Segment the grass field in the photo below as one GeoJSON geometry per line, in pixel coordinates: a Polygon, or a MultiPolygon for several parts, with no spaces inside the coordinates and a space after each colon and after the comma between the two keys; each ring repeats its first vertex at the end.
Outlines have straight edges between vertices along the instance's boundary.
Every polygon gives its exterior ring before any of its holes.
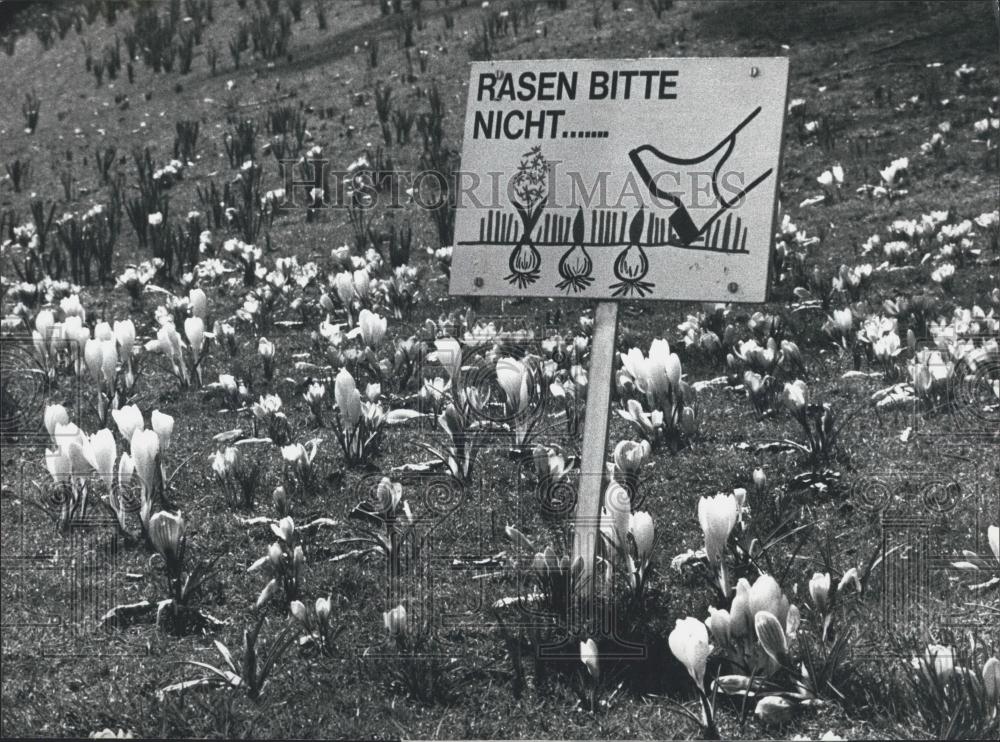
{"type": "MultiPolygon", "coordinates": [[[[781,660],[768,660],[754,632],[727,645],[714,622],[704,690],[720,675],[768,677],[757,695],[708,691],[721,738],[984,738],[1000,736],[996,665],[1000,652],[998,558],[988,530],[1000,524],[1000,324],[998,28],[988,2],[684,2],[655,13],[653,1],[429,2],[385,16],[376,2],[336,0],[268,2],[217,0],[120,8],[112,25],[104,2],[40,3],[5,20],[0,116],[0,239],[3,249],[2,651],[2,735],[83,736],[107,728],[145,736],[407,738],[684,738],[701,736],[699,694],[669,638],[678,620],[730,608],[737,581],[771,574],[802,617],[797,631],[786,622],[781,660]],[[529,440],[515,439],[516,415],[498,387],[497,359],[522,358],[533,383],[567,390],[582,415],[592,306],[578,301],[450,298],[441,233],[432,215],[411,203],[368,211],[368,232],[347,209],[279,208],[262,196],[283,186],[275,153],[324,158],[341,171],[367,154],[363,174],[388,157],[399,171],[457,164],[471,59],[788,56],[791,76],[780,200],[785,226],[777,237],[771,303],[717,307],[673,302],[624,304],[615,348],[623,354],[664,338],[685,376],[659,397],[634,390],[644,382],[619,363],[612,405],[665,409],[683,394],[696,422],[655,430],[629,507],[652,515],[656,536],[643,590],[630,589],[627,562],[608,551],[618,577],[608,593],[617,637],[643,649],[641,659],[622,659],[607,638],[598,645],[598,678],[580,659],[581,631],[543,657],[567,635],[556,618],[530,621],[505,597],[557,594],[567,578],[536,579],[534,552],[568,553],[571,521],[561,503],[578,478],[540,471],[531,449],[550,446],[573,462],[581,442],[557,396],[533,394],[529,440]],[[164,477],[109,411],[102,427],[99,384],[66,343],[35,341],[47,315],[66,330],[81,314],[71,296],[79,296],[84,332],[99,341],[102,323],[132,319],[138,339],[128,364],[119,338],[109,386],[119,408],[135,404],[153,429],[153,410],[173,417],[172,434],[156,433],[164,477]],[[466,440],[478,455],[467,477],[450,476],[425,448],[455,445],[435,419],[451,402],[461,410],[476,386],[504,422],[466,440]],[[349,459],[336,437],[351,400],[336,393],[342,367],[384,408],[426,413],[378,432],[372,449],[349,459]],[[76,465],[107,439],[137,462],[119,524],[58,522],[71,491],[104,517],[117,479],[99,464],[76,465]],[[747,510],[723,535],[726,590],[706,559],[698,500],[743,488],[747,510]],[[143,533],[139,501],[184,519],[187,565],[169,581],[170,562],[143,533]],[[194,316],[211,332],[195,378],[188,346],[176,366],[146,343],[173,324],[187,347],[194,316]],[[258,629],[263,647],[283,647],[261,691],[244,670],[244,632],[258,629]],[[72,279],[69,261],[114,232],[106,281],[72,279]],[[157,72],[143,58],[159,40],[182,46],[191,37],[191,68],[157,72]],[[402,484],[402,500],[380,519],[357,512],[384,475],[402,484]],[[155,253],[173,258],[135,298],[114,280],[155,253]],[[224,666],[216,641],[236,658],[224,687],[163,688],[205,675],[192,661],[224,666]],[[330,641],[313,640],[288,605],[295,596],[316,628],[315,600],[329,598],[330,641]],[[376,99],[391,85],[390,110],[410,124],[408,141],[384,141],[376,99]],[[87,435],[108,428],[101,441],[46,431],[45,406],[58,404],[87,435]],[[229,444],[239,451],[242,484],[216,476],[214,455],[229,444]],[[445,336],[459,339],[468,387],[448,380],[445,336]],[[259,275],[223,247],[229,238],[255,244],[259,275]],[[319,440],[311,465],[290,463],[281,446],[319,440]],[[180,585],[200,560],[215,566],[189,600],[180,585]],[[32,201],[39,216],[55,215],[44,245],[31,241],[32,201]],[[843,583],[826,610],[816,596],[815,574],[843,583]],[[392,274],[389,248],[403,248],[412,229],[407,272],[392,274]],[[177,122],[198,122],[198,138],[182,158],[177,122]],[[390,637],[384,614],[400,604],[408,611],[404,630],[390,637]],[[270,526],[288,511],[298,532],[283,541],[270,526]],[[281,396],[281,416],[252,410],[265,395],[281,396]],[[238,153],[241,121],[257,122],[250,150],[238,153]],[[362,308],[388,319],[384,336],[360,320],[362,308]],[[39,100],[37,125],[29,127],[22,105],[30,92],[39,100]],[[156,603],[172,596],[187,605],[156,620],[156,603]],[[811,405],[797,409],[790,383],[804,380],[811,405]],[[49,474],[64,447],[75,477],[49,474]],[[797,416],[830,429],[808,441],[797,416]],[[365,324],[358,336],[340,337],[332,324],[365,324]],[[762,696],[779,696],[789,709],[756,708],[762,696]],[[262,335],[275,346],[271,370],[259,352],[262,335]],[[259,606],[271,569],[282,586],[259,606]],[[745,371],[759,372],[765,391],[754,397],[745,371]],[[229,48],[249,28],[238,67],[229,48]],[[281,115],[306,129],[279,136],[281,115]],[[99,619],[116,606],[134,606],[101,627],[99,619]],[[248,572],[275,542],[280,556],[248,572]],[[348,277],[348,300],[338,299],[337,275],[348,277]],[[312,383],[325,384],[325,398],[309,403],[312,383]],[[419,132],[442,125],[438,147],[419,132]],[[937,645],[937,664],[913,664],[937,645]],[[244,491],[252,493],[252,508],[229,501],[244,491]],[[72,240],[74,223],[97,241],[72,240]],[[129,34],[138,38],[129,81],[129,34]],[[122,69],[110,74],[116,38],[122,69]],[[177,158],[177,172],[151,176],[177,158]],[[735,658],[750,649],[752,672],[735,658]],[[291,505],[271,498],[283,485],[291,505]]],[[[613,413],[608,451],[642,433],[613,413]]]]}

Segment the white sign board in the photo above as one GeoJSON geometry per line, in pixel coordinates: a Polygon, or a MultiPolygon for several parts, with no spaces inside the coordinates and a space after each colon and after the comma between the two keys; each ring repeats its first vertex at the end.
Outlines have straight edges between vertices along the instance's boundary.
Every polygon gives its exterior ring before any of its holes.
{"type": "Polygon", "coordinates": [[[465,124],[450,287],[452,294],[473,295],[758,302],[766,299],[787,89],[787,58],[653,58],[629,60],[492,61],[472,64],[465,124]]]}

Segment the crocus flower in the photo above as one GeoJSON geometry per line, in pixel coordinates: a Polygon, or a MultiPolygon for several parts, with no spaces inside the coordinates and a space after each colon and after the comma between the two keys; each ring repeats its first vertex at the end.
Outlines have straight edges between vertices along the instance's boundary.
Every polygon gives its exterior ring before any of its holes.
{"type": "Polygon", "coordinates": [[[357,389],[353,376],[344,367],[338,374],[335,380],[335,397],[337,406],[344,424],[345,430],[353,431],[356,427],[361,418],[362,410],[360,393],[357,389]]]}
{"type": "Polygon", "coordinates": [[[405,635],[407,628],[407,613],[404,605],[399,605],[394,608],[383,613],[383,623],[391,637],[400,637],[405,635]]]}
{"type": "Polygon", "coordinates": [[[135,326],[131,319],[127,319],[122,321],[115,321],[113,330],[115,338],[121,349],[121,355],[127,361],[131,356],[136,337],[135,326]]]}
{"type": "Polygon", "coordinates": [[[1000,661],[995,657],[990,657],[985,663],[982,669],[983,682],[986,698],[995,705],[1000,704],[1000,661]]]}
{"type": "Polygon", "coordinates": [[[724,550],[731,532],[737,521],[739,510],[739,506],[733,494],[719,494],[712,497],[701,497],[698,506],[698,517],[705,539],[706,555],[710,563],[714,566],[718,566],[722,563],[724,550]]]}
{"type": "Polygon", "coordinates": [[[640,442],[625,440],[616,445],[613,456],[616,468],[623,474],[627,476],[634,476],[638,473],[651,451],[651,445],[647,439],[640,442]]]}
{"type": "Polygon", "coordinates": [[[116,410],[112,410],[112,417],[123,439],[123,440],[131,442],[134,432],[144,430],[144,422],[142,414],[137,405],[128,405],[116,410]]]}
{"type": "Polygon", "coordinates": [[[595,681],[599,679],[600,673],[598,659],[598,648],[596,642],[591,637],[586,640],[580,642],[580,658],[590,675],[595,681]]]}
{"type": "Polygon", "coordinates": [[[829,608],[829,594],[831,586],[831,577],[829,573],[820,573],[816,572],[811,578],[809,584],[809,592],[813,603],[822,615],[827,615],[829,608]]]}
{"type": "Polygon", "coordinates": [[[175,515],[165,511],[159,511],[152,516],[149,521],[149,537],[153,546],[169,565],[175,565],[183,560],[183,542],[185,534],[185,523],[181,514],[175,515]]]}
{"type": "Polygon", "coordinates": [[[647,563],[650,559],[655,541],[655,529],[653,520],[648,512],[639,511],[629,516],[628,530],[635,542],[637,555],[640,565],[647,563]]]}
{"type": "Polygon", "coordinates": [[[756,635],[762,647],[774,663],[781,665],[788,652],[788,645],[785,630],[774,614],[765,610],[756,613],[754,620],[756,635]]]}
{"type": "Polygon", "coordinates": [[[459,343],[456,339],[449,337],[435,339],[435,360],[442,365],[448,373],[450,381],[455,384],[460,377],[462,357],[461,347],[459,343]]]}
{"type": "Polygon", "coordinates": [[[135,470],[141,481],[147,496],[151,493],[157,482],[157,467],[160,444],[159,436],[153,430],[136,430],[132,436],[130,446],[131,456],[134,462],[135,470]]]}
{"type": "Polygon", "coordinates": [[[765,696],[756,705],[755,713],[760,720],[769,724],[781,724],[790,721],[792,717],[793,705],[789,701],[782,697],[778,696],[765,696]]]}
{"type": "Polygon", "coordinates": [[[117,448],[113,434],[108,428],[103,428],[89,438],[96,472],[107,482],[110,488],[114,475],[115,461],[117,457],[117,448]]]}
{"type": "Polygon", "coordinates": [[[196,363],[200,359],[204,342],[205,330],[203,319],[197,316],[189,317],[184,320],[184,327],[185,335],[191,348],[193,356],[196,363]]]}
{"type": "Polygon", "coordinates": [[[204,322],[207,318],[207,295],[201,288],[195,288],[190,290],[188,297],[189,304],[193,317],[199,318],[204,322]]]}
{"type": "Polygon", "coordinates": [[[377,502],[377,506],[380,512],[389,514],[394,513],[402,497],[402,485],[391,481],[388,477],[383,477],[379,483],[376,490],[377,502]]]}
{"type": "Polygon", "coordinates": [[[358,325],[362,339],[366,346],[373,348],[377,347],[381,342],[387,330],[387,319],[367,309],[362,309],[358,317],[358,325]]]}
{"type": "Polygon", "coordinates": [[[303,603],[298,600],[293,600],[289,605],[290,613],[295,620],[299,622],[302,626],[307,627],[308,621],[308,617],[306,609],[303,603]]]}
{"type": "Polygon", "coordinates": [[[704,681],[707,659],[711,651],[707,629],[703,622],[691,617],[683,619],[678,619],[668,638],[668,643],[672,653],[683,664],[694,681],[700,693],[704,693],[704,681]]]}
{"type": "Polygon", "coordinates": [[[767,611],[773,614],[781,624],[785,623],[789,610],[789,602],[777,582],[771,575],[762,574],[755,581],[749,592],[748,610],[752,621],[760,611],[767,611]]]}
{"type": "Polygon", "coordinates": [[[506,396],[509,405],[516,412],[521,412],[526,409],[530,401],[528,368],[524,362],[509,357],[499,358],[496,364],[497,379],[506,396]]]}
{"type": "Polygon", "coordinates": [[[315,612],[320,621],[324,622],[327,621],[331,613],[331,602],[329,598],[321,598],[316,599],[315,606],[315,612]]]}
{"type": "Polygon", "coordinates": [[[57,425],[62,424],[64,425],[69,423],[69,417],[64,405],[54,404],[52,405],[47,405],[44,411],[44,425],[54,444],[56,440],[55,434],[57,425]]]}
{"type": "Polygon", "coordinates": [[[151,415],[151,426],[159,438],[159,449],[160,453],[164,453],[169,449],[175,421],[173,417],[154,409],[151,415]]]}

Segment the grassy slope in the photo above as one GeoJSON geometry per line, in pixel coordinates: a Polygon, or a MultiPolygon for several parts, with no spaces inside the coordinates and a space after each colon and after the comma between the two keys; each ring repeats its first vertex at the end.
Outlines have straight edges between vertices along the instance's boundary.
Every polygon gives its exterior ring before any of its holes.
{"type": "MultiPolygon", "coordinates": [[[[145,734],[468,737],[668,737],[686,732],[655,696],[672,689],[677,669],[666,657],[665,638],[676,617],[705,614],[704,590],[684,587],[665,565],[673,554],[701,543],[694,512],[697,496],[747,485],[751,468],[762,463],[779,491],[799,466],[785,455],[763,457],[735,448],[745,440],[768,440],[793,432],[787,419],[757,424],[744,399],[714,390],[701,399],[704,418],[702,441],[678,455],[659,454],[647,475],[647,504],[660,530],[657,608],[646,627],[654,657],[635,685],[652,696],[624,694],[610,714],[596,718],[574,709],[575,698],[563,682],[516,702],[510,692],[510,666],[497,633],[472,625],[445,638],[467,672],[455,672],[457,698],[451,705],[423,708],[400,697],[360,655],[379,641],[382,585],[379,565],[323,564],[330,545],[320,542],[310,550],[309,595],[335,595],[335,614],[346,625],[344,659],[317,661],[288,657],[262,705],[237,700],[231,709],[210,694],[189,694],[184,708],[157,704],[153,691],[182,673],[172,662],[193,657],[215,661],[210,637],[164,638],[149,627],[134,627],[112,642],[148,654],[140,659],[39,659],[33,637],[4,630],[3,734],[81,734],[109,724],[145,734]]],[[[534,32],[500,42],[499,58],[778,54],[787,42],[792,63],[791,97],[806,97],[811,115],[832,114],[844,127],[834,153],[789,138],[782,192],[794,221],[810,233],[824,235],[813,260],[829,267],[852,261],[859,244],[896,218],[952,205],[965,217],[996,206],[996,172],[985,170],[970,128],[996,90],[983,84],[942,111],[873,105],[874,86],[889,88],[895,105],[920,92],[926,62],[944,61],[946,93],[953,84],[949,72],[963,62],[978,66],[986,81],[997,73],[988,9],[981,3],[933,5],[929,14],[884,6],[818,38],[756,8],[750,16],[681,4],[658,23],[640,2],[633,12],[603,10],[603,27],[596,31],[583,7],[554,15],[542,8],[534,32]],[[844,163],[850,185],[876,181],[876,169],[905,154],[916,176],[908,198],[883,206],[851,197],[830,207],[794,208],[814,188],[814,175],[835,161],[844,163]],[[950,152],[939,162],[917,157],[919,144],[946,118],[954,126],[950,152]],[[918,40],[881,50],[911,35],[918,40]]],[[[379,135],[373,105],[354,106],[351,95],[385,79],[420,109],[426,104],[398,78],[406,65],[390,31],[382,35],[380,68],[368,71],[364,53],[353,53],[355,26],[375,21],[377,13],[368,3],[330,3],[330,33],[319,34],[310,8],[295,29],[292,61],[266,69],[231,71],[226,44],[239,10],[218,1],[216,23],[206,31],[220,51],[221,73],[211,78],[200,55],[190,76],[155,76],[139,64],[135,86],[122,79],[99,90],[85,72],[75,32],[43,54],[34,39],[23,39],[14,58],[1,58],[0,96],[17,103],[26,87],[35,86],[43,100],[41,123],[33,137],[23,134],[17,105],[0,109],[3,160],[29,153],[33,170],[28,189],[53,197],[62,191],[51,167],[71,150],[78,184],[97,188],[92,149],[113,140],[122,154],[147,141],[161,160],[169,157],[176,118],[200,118],[199,160],[171,198],[174,214],[197,207],[193,183],[228,174],[221,141],[226,113],[225,80],[234,79],[241,112],[255,116],[289,92],[313,107],[334,106],[336,120],[310,118],[310,130],[334,162],[346,164],[379,135]],[[127,111],[114,106],[114,94],[123,91],[130,97],[127,111]],[[352,141],[345,136],[340,116],[359,131],[352,141]]],[[[239,530],[209,482],[210,436],[237,423],[199,395],[175,393],[161,374],[143,385],[141,407],[162,409],[177,418],[175,462],[195,456],[180,474],[176,498],[193,527],[192,546],[197,553],[219,555],[220,584],[208,600],[211,611],[234,621],[220,638],[234,649],[262,582],[244,571],[270,539],[239,530]]],[[[907,421],[858,417],[846,434],[842,463],[846,485],[825,499],[786,498],[785,508],[798,509],[798,522],[818,524],[783,583],[804,585],[820,558],[817,545],[829,533],[841,568],[858,563],[877,547],[878,526],[866,512],[851,507],[850,482],[888,465],[954,467],[933,445],[901,445],[894,437],[907,421]]],[[[455,142],[464,108],[465,64],[479,14],[474,8],[459,14],[451,34],[434,18],[416,40],[431,51],[430,71],[416,85],[440,84],[449,108],[448,130],[455,142]]],[[[40,449],[5,449],[2,533],[7,556],[23,513],[25,543],[58,549],[58,541],[37,513],[23,506],[19,489],[42,475],[40,449]]],[[[276,223],[271,239],[280,252],[318,260],[351,237],[344,215],[337,213],[309,226],[296,213],[276,223]]],[[[515,518],[510,496],[517,474],[495,455],[482,466],[485,553],[505,548],[500,526],[515,518]]],[[[67,596],[65,551],[51,560],[57,574],[19,583],[19,595],[5,572],[4,611],[58,615],[67,596]]],[[[742,735],[820,733],[831,727],[843,735],[877,733],[886,723],[877,704],[806,717],[791,730],[763,730],[750,723],[742,735]]],[[[845,411],[862,404],[869,387],[837,381],[848,363],[825,351],[810,361],[810,387],[845,411]]],[[[676,325],[692,307],[658,303],[626,311],[620,343],[643,345],[676,325]]],[[[529,325],[555,319],[564,333],[573,332],[575,306],[555,318],[553,301],[483,302],[481,314],[523,315],[529,325]]],[[[273,389],[281,394],[297,427],[306,435],[306,406],[280,378],[294,376],[289,353],[307,350],[307,337],[278,337],[282,357],[273,389]]],[[[299,509],[343,516],[356,499],[349,490],[362,475],[348,471],[299,509]]],[[[937,527],[950,548],[969,547],[982,532],[972,505],[937,527]]],[[[962,273],[955,289],[965,307],[997,285],[995,267],[962,273]]],[[[463,303],[447,298],[431,267],[427,298],[414,314],[413,325],[463,303]]],[[[391,432],[379,466],[385,468],[420,457],[407,432],[391,432]]],[[[125,316],[121,294],[86,290],[91,315],[125,316]]],[[[213,349],[206,375],[254,365],[252,337],[235,364],[213,349]]],[[[929,282],[928,271],[915,270],[905,287],[876,283],[873,299],[929,282]]],[[[83,32],[97,51],[116,33],[99,23],[83,32]]],[[[121,572],[148,573],[145,554],[125,552],[121,572]]],[[[149,595],[151,578],[125,582],[124,601],[149,595]]],[[[329,435],[319,454],[328,471],[340,470],[339,456],[329,435]]],[[[238,303],[235,296],[212,296],[212,316],[226,316],[238,303]]],[[[709,378],[720,371],[685,358],[689,379],[709,378]]],[[[415,219],[418,245],[437,245],[428,221],[415,219]]],[[[269,492],[279,479],[275,452],[261,491],[269,492]]],[[[989,492],[996,475],[981,466],[975,484],[989,492]]],[[[469,589],[457,575],[442,590],[450,598],[469,589]]],[[[25,214],[25,197],[3,187],[2,196],[25,214]]],[[[393,151],[397,162],[410,165],[418,154],[413,147],[393,151]]],[[[489,584],[485,600],[511,593],[511,585],[489,584]]],[[[133,259],[126,227],[119,265],[133,259]]],[[[964,445],[957,453],[983,462],[981,449],[964,445]]],[[[723,735],[736,735],[733,716],[725,715],[723,735]]],[[[972,486],[975,466],[962,464],[959,471],[972,486]]],[[[612,441],[629,434],[615,419],[612,441]]],[[[410,334],[391,322],[390,333],[410,334]]]]}

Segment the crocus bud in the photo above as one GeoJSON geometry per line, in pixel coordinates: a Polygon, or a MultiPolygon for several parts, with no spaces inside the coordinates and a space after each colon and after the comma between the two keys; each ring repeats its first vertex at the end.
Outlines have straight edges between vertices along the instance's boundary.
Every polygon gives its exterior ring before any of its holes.
{"type": "Polygon", "coordinates": [[[272,566],[276,569],[280,568],[281,563],[284,552],[279,543],[275,542],[269,546],[268,553],[268,559],[272,566]]]}
{"type": "Polygon", "coordinates": [[[119,489],[123,492],[127,491],[131,483],[135,468],[133,460],[128,452],[124,452],[121,457],[118,464],[118,483],[119,489]]]}
{"type": "Polygon", "coordinates": [[[160,440],[157,434],[151,430],[137,430],[133,433],[130,445],[131,456],[135,464],[135,470],[147,491],[155,487],[157,480],[157,468],[160,440]]]}
{"type": "Polygon", "coordinates": [[[107,388],[109,395],[113,389],[118,361],[117,345],[115,339],[109,339],[100,342],[101,356],[101,373],[102,379],[107,388]]]}
{"type": "Polygon", "coordinates": [[[46,345],[48,344],[52,336],[55,320],[52,311],[43,308],[36,316],[35,321],[35,329],[39,334],[46,345]]]}
{"type": "Polygon", "coordinates": [[[787,640],[784,629],[776,617],[768,611],[759,611],[754,618],[756,635],[762,647],[771,659],[776,663],[781,664],[786,656],[788,651],[787,640]]]}
{"type": "Polygon", "coordinates": [[[173,564],[180,561],[183,555],[183,542],[185,527],[185,523],[180,514],[174,515],[165,511],[159,511],[150,518],[149,525],[149,537],[153,546],[163,557],[168,564],[173,564]]]}
{"type": "Polygon", "coordinates": [[[842,592],[847,588],[852,586],[859,592],[862,590],[857,568],[852,567],[845,572],[838,585],[838,592],[842,592]]]}
{"type": "Polygon", "coordinates": [[[399,483],[394,483],[387,477],[383,477],[377,487],[377,506],[380,512],[389,514],[394,512],[401,498],[402,490],[402,485],[399,483]]]}
{"type": "Polygon", "coordinates": [[[366,346],[373,348],[377,347],[381,342],[387,330],[387,319],[367,309],[362,309],[358,317],[358,324],[362,338],[366,346]]]}
{"type": "Polygon", "coordinates": [[[307,612],[303,603],[298,600],[292,600],[289,606],[290,612],[294,619],[304,626],[307,624],[307,612]]]}
{"type": "Polygon", "coordinates": [[[782,724],[791,720],[792,716],[793,707],[792,703],[780,696],[767,696],[758,701],[754,714],[763,722],[769,724],[782,724]]]}
{"type": "Polygon", "coordinates": [[[831,586],[831,577],[829,573],[820,573],[816,572],[812,577],[809,583],[809,593],[814,605],[822,615],[826,615],[829,611],[829,594],[831,586]]]}
{"type": "Polygon", "coordinates": [[[701,497],[698,506],[698,515],[700,524],[704,534],[706,554],[709,561],[712,565],[718,565],[722,560],[722,555],[730,534],[737,520],[738,512],[738,504],[734,495],[720,494],[713,497],[701,497]]]}
{"type": "Polygon", "coordinates": [[[672,653],[686,668],[700,692],[704,692],[704,681],[707,659],[711,650],[706,625],[694,618],[688,617],[684,619],[678,619],[668,638],[668,643],[672,653]]]}
{"type": "Polygon", "coordinates": [[[184,319],[184,327],[185,335],[190,345],[194,358],[199,359],[201,355],[204,339],[204,322],[202,318],[195,316],[184,319]]]}
{"type": "Polygon", "coordinates": [[[990,657],[985,663],[982,669],[983,684],[986,697],[988,701],[995,705],[1000,704],[1000,661],[995,657],[990,657]]]}
{"type": "Polygon", "coordinates": [[[144,420],[141,412],[136,405],[128,405],[116,410],[111,410],[112,417],[122,437],[126,441],[131,441],[135,432],[140,431],[144,429],[144,420]]]}
{"type": "Polygon", "coordinates": [[[331,610],[331,603],[329,598],[318,598],[315,603],[315,613],[321,622],[326,622],[330,616],[331,610]]]}
{"type": "Polygon", "coordinates": [[[397,637],[405,635],[407,627],[407,613],[404,605],[399,605],[394,608],[383,613],[383,622],[391,637],[397,637]]]}
{"type": "Polygon", "coordinates": [[[165,452],[169,449],[175,421],[173,417],[154,409],[151,415],[151,425],[153,430],[159,438],[160,443],[159,448],[160,452],[165,452]]]}
{"type": "Polygon", "coordinates": [[[96,471],[110,486],[113,479],[115,461],[117,457],[117,448],[113,434],[108,428],[103,428],[89,438],[96,471]]]}
{"type": "Polygon", "coordinates": [[[741,509],[745,507],[747,495],[747,490],[744,488],[735,488],[733,491],[733,495],[737,502],[738,507],[741,509]]]}
{"type": "Polygon", "coordinates": [[[335,398],[345,429],[352,431],[356,428],[362,414],[360,393],[357,389],[353,376],[344,367],[338,374],[335,380],[335,398]]]}
{"type": "Polygon", "coordinates": [[[294,536],[294,522],[290,516],[286,516],[281,519],[277,525],[272,524],[272,530],[276,536],[286,543],[291,543],[294,536]]]}
{"type": "Polygon", "coordinates": [[[599,679],[600,673],[598,659],[598,647],[594,639],[588,637],[587,641],[580,641],[580,658],[591,677],[596,681],[599,679]]]}
{"type": "Polygon", "coordinates": [[[102,354],[100,341],[93,339],[87,339],[84,350],[84,360],[87,368],[95,384],[101,385],[101,364],[102,354]]]}
{"type": "Polygon", "coordinates": [[[56,441],[55,433],[57,425],[62,424],[64,425],[69,423],[69,417],[64,405],[54,404],[52,405],[47,405],[44,411],[44,425],[54,444],[56,441]]]}
{"type": "Polygon", "coordinates": [[[754,486],[758,494],[762,494],[766,491],[767,479],[766,474],[762,468],[756,468],[752,475],[754,486]]]}
{"type": "Polygon", "coordinates": [[[194,288],[189,293],[188,300],[192,316],[201,320],[204,322],[207,318],[207,295],[201,288],[194,288]]]}
{"type": "Polygon", "coordinates": [[[115,339],[121,348],[121,354],[124,359],[130,359],[136,338],[135,326],[131,319],[127,319],[122,321],[115,321],[113,330],[115,339]]]}
{"type": "Polygon", "coordinates": [[[259,609],[269,601],[270,601],[278,589],[278,584],[277,579],[271,579],[261,592],[256,602],[255,606],[259,609]]]}
{"type": "Polygon", "coordinates": [[[640,564],[648,562],[651,556],[655,539],[655,529],[653,521],[648,512],[639,511],[630,515],[628,529],[635,542],[638,560],[640,564]]]}
{"type": "Polygon", "coordinates": [[[786,383],[784,387],[783,400],[786,407],[794,414],[799,414],[805,407],[807,403],[807,389],[804,381],[800,380],[790,383],[786,383]]]}

